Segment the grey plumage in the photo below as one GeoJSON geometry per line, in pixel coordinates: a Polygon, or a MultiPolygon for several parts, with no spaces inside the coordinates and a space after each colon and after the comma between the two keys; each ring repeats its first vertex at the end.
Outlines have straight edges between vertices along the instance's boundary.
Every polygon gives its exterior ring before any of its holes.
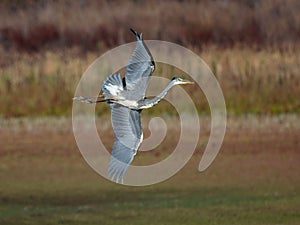
{"type": "Polygon", "coordinates": [[[150,77],[155,68],[155,66],[152,55],[144,43],[142,39],[142,34],[140,35],[132,29],[130,30],[135,34],[137,38],[137,42],[136,47],[126,68],[126,74],[125,79],[127,92],[123,94],[125,94],[128,99],[135,100],[139,100],[144,98],[150,77]]]}
{"type": "Polygon", "coordinates": [[[141,110],[137,108],[137,103],[140,100],[145,98],[145,94],[151,74],[154,70],[154,62],[152,56],[142,40],[142,35],[131,29],[132,32],[136,35],[137,41],[136,47],[126,68],[125,83],[122,81],[122,77],[118,74],[111,75],[103,82],[102,89],[103,95],[110,99],[113,96],[118,96],[118,100],[125,104],[118,104],[118,102],[111,102],[110,104],[115,140],[109,165],[109,177],[117,182],[121,181],[123,183],[124,176],[138,149],[142,141],[143,137],[140,114],[141,110]],[[135,103],[136,105],[131,105],[135,103]]]}
{"type": "Polygon", "coordinates": [[[111,103],[112,123],[113,127],[115,136],[115,140],[109,165],[109,176],[118,183],[120,178],[123,184],[124,175],[127,171],[128,167],[136,154],[139,147],[141,143],[143,138],[141,121],[140,114],[141,110],[133,110],[119,104],[113,103],[112,105],[111,103]]]}
{"type": "Polygon", "coordinates": [[[142,35],[131,29],[137,39],[136,47],[126,68],[126,73],[125,78],[122,78],[120,74],[115,74],[111,75],[103,82],[102,89],[102,97],[105,99],[96,99],[93,97],[87,98],[80,96],[72,99],[88,103],[106,102],[110,104],[113,130],[114,130],[115,139],[109,164],[108,172],[111,179],[116,182],[124,182],[124,178],[129,166],[131,163],[138,150],[143,138],[141,119],[141,113],[142,109],[150,108],[158,103],[174,85],[181,84],[189,84],[194,83],[175,76],[165,89],[157,96],[151,99],[145,98],[145,95],[149,80],[155,68],[155,64],[152,55],[142,39],[142,35]]]}

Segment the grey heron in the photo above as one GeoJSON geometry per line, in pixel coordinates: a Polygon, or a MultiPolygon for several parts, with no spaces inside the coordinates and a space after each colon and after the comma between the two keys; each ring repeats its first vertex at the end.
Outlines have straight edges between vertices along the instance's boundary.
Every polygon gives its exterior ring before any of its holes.
{"type": "Polygon", "coordinates": [[[155,68],[155,64],[152,55],[142,39],[142,33],[138,34],[135,30],[131,29],[137,40],[136,47],[126,68],[126,74],[124,78],[118,73],[110,75],[103,83],[102,88],[102,95],[89,98],[81,97],[76,97],[73,99],[88,103],[106,102],[110,104],[112,122],[115,138],[108,170],[109,178],[117,183],[121,182],[124,183],[124,177],[143,140],[143,133],[141,121],[141,111],[157,104],[160,100],[164,98],[167,93],[173,86],[181,84],[192,84],[194,82],[175,76],[160,94],[152,98],[146,98],[145,95],[149,80],[155,68]],[[99,101],[98,97],[103,97],[99,101]]]}

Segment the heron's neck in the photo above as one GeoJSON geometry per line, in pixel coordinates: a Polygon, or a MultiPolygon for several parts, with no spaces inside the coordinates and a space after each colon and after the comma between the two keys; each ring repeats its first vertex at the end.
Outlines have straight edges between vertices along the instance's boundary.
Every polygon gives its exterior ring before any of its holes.
{"type": "Polygon", "coordinates": [[[176,85],[175,82],[171,81],[166,87],[158,96],[154,97],[154,99],[159,99],[159,101],[166,96],[166,95],[171,88],[176,85]]]}
{"type": "Polygon", "coordinates": [[[144,109],[149,108],[157,104],[158,104],[159,101],[164,98],[170,89],[175,85],[177,84],[173,81],[171,81],[161,93],[155,97],[154,97],[150,99],[145,99],[139,102],[139,107],[140,109],[144,109]]]}

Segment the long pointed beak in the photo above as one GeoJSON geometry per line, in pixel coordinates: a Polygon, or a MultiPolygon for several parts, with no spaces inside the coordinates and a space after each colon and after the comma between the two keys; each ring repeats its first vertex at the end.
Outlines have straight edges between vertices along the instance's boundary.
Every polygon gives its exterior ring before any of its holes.
{"type": "Polygon", "coordinates": [[[182,83],[185,84],[194,84],[194,82],[187,80],[183,80],[182,83]]]}

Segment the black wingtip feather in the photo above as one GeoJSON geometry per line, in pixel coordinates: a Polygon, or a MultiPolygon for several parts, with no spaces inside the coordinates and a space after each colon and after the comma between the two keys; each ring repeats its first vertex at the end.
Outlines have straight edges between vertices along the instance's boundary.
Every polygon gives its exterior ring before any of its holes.
{"type": "Polygon", "coordinates": [[[138,35],[136,31],[132,28],[129,29],[136,35],[138,35]]]}
{"type": "Polygon", "coordinates": [[[138,32],[133,29],[131,27],[130,29],[137,38],[139,40],[141,40],[141,36],[137,33],[138,32]]]}

